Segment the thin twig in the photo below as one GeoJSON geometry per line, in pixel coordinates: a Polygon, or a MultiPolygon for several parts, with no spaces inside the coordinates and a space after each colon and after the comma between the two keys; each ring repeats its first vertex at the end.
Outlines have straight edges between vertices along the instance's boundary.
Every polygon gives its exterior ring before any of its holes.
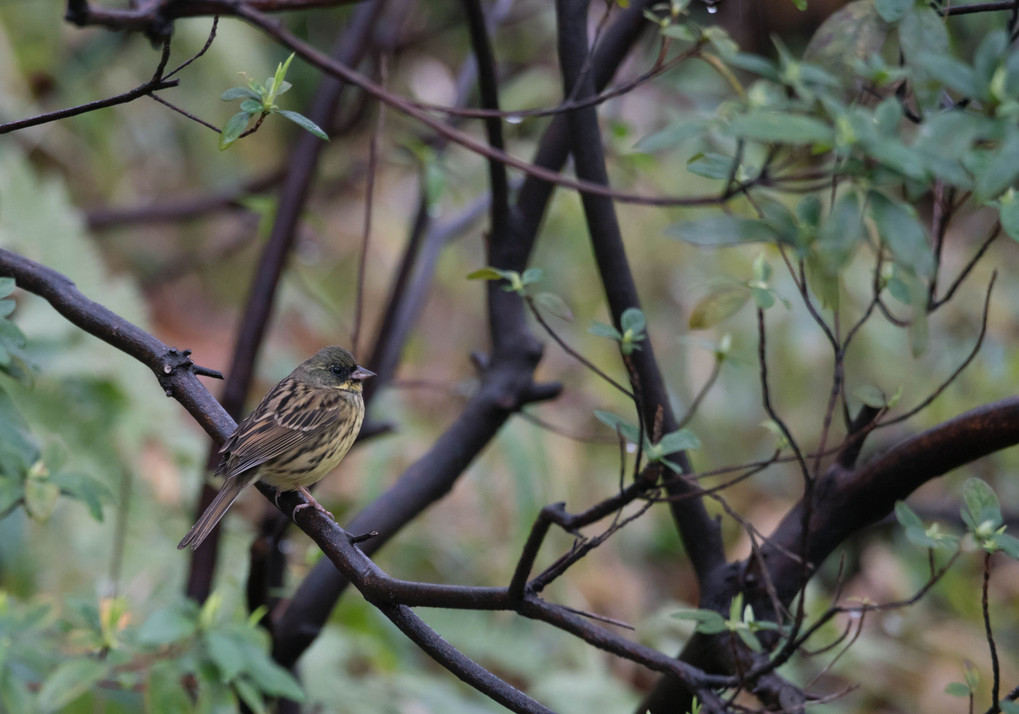
{"type": "Polygon", "coordinates": [[[995,281],[998,271],[994,271],[989,282],[984,302],[980,331],[973,347],[967,356],[963,361],[942,384],[937,387],[929,396],[913,408],[903,414],[881,422],[878,426],[884,427],[901,422],[910,418],[924,409],[936,399],[962,372],[972,361],[979,352],[986,334],[990,302],[995,281]]]}
{"type": "MultiPolygon", "coordinates": [[[[361,247],[358,264],[354,318],[351,333],[352,354],[358,355],[361,330],[363,317],[367,259],[371,234],[374,202],[374,196],[378,159],[378,143],[382,132],[385,113],[385,105],[380,103],[376,123],[370,138],[368,164],[366,177],[365,200],[361,247]]],[[[382,85],[386,84],[386,59],[383,55],[379,66],[382,85]]]]}
{"type": "Polygon", "coordinates": [[[634,393],[612,378],[569,345],[549,324],[541,314],[531,296],[527,295],[525,299],[531,313],[539,324],[546,332],[560,347],[565,352],[610,385],[632,400],[635,399],[634,393]]]}
{"type": "Polygon", "coordinates": [[[981,607],[986,639],[991,660],[992,672],[991,705],[991,713],[1000,712],[999,700],[1000,692],[1000,666],[990,618],[989,601],[990,565],[992,553],[986,552],[984,556],[981,607]]]}

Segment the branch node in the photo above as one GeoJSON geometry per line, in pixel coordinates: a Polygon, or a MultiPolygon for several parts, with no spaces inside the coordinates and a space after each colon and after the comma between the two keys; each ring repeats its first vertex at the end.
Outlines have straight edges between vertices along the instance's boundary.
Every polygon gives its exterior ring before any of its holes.
{"type": "Polygon", "coordinates": [[[379,535],[378,531],[373,530],[359,535],[348,534],[348,539],[350,543],[354,545],[373,539],[379,535]]]}

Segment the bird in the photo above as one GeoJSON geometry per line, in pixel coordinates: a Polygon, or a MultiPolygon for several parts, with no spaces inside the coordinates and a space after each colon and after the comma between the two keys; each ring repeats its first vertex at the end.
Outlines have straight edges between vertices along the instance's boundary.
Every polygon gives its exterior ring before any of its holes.
{"type": "Polygon", "coordinates": [[[244,489],[259,479],[281,491],[299,490],[310,502],[299,505],[293,513],[310,505],[328,514],[306,488],[317,482],[338,465],[355,440],[360,430],[364,414],[362,382],[376,374],[358,364],[350,352],[340,346],[329,346],[322,349],[301,364],[269,391],[253,411],[241,422],[220,449],[221,458],[215,473],[226,478],[218,494],[178,545],[177,549],[198,548],[244,489]]]}

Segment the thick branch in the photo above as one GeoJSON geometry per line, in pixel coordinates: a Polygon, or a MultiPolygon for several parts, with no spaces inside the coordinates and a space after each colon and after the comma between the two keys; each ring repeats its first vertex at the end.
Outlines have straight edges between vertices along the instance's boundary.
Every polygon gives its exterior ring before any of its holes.
{"type": "MultiPolygon", "coordinates": [[[[952,470],[1002,449],[1019,444],[1019,397],[1013,397],[974,409],[903,442],[855,470],[848,471],[835,464],[816,484],[810,524],[808,560],[810,567],[815,568],[852,533],[885,517],[892,512],[896,501],[904,499],[923,484],[952,470]]],[[[803,538],[801,520],[804,505],[802,501],[789,512],[761,550],[761,560],[768,570],[783,603],[788,604],[796,593],[792,589],[799,580],[795,575],[804,565],[786,556],[786,552],[795,552],[803,538]]]]}
{"type": "Polygon", "coordinates": [[[140,361],[153,371],[167,395],[180,402],[213,439],[221,442],[237,425],[198,379],[188,351],[180,351],[168,346],[150,334],[83,295],[69,278],[47,267],[4,249],[0,249],[0,276],[14,278],[18,287],[43,297],[68,321],[140,361]]]}
{"type": "MultiPolygon", "coordinates": [[[[605,196],[584,193],[582,199],[593,248],[613,320],[619,328],[621,314],[628,308],[640,308],[636,285],[628,261],[613,201],[605,196]]],[[[559,53],[564,79],[564,95],[583,98],[596,92],[592,74],[585,69],[588,54],[586,30],[587,0],[559,0],[556,7],[559,26],[559,53]]],[[[703,581],[710,572],[725,562],[719,525],[710,519],[700,498],[676,498],[669,503],[698,577],[703,581]]],[[[568,114],[571,151],[575,159],[577,175],[585,181],[608,186],[603,147],[595,107],[574,110],[568,114]]],[[[640,403],[644,424],[653,424],[658,414],[662,414],[662,431],[666,433],[676,430],[678,426],[649,338],[630,356],[639,385],[640,403]]],[[[670,495],[681,496],[699,490],[682,479],[673,479],[670,483],[670,495]]],[[[685,453],[671,455],[686,471],[690,470],[685,453]]]]}

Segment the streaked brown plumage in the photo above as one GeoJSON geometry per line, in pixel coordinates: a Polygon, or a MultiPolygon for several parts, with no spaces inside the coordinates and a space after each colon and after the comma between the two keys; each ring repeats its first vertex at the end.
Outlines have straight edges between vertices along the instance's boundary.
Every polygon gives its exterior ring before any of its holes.
{"type": "Polygon", "coordinates": [[[259,479],[281,491],[300,490],[309,500],[311,505],[325,511],[306,489],[336,467],[355,440],[363,421],[362,381],[375,373],[357,365],[351,353],[340,347],[325,347],[303,363],[273,388],[224,443],[220,451],[222,457],[216,473],[226,479],[219,493],[178,546],[197,548],[204,540],[243,490],[259,479]]]}

